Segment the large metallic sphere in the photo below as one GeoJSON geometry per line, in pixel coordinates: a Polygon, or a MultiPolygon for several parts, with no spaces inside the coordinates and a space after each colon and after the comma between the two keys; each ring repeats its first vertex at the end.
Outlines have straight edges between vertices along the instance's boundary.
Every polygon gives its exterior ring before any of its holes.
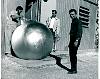
{"type": "Polygon", "coordinates": [[[24,22],[23,24],[16,28],[17,29],[13,32],[11,42],[12,48],[16,56],[23,59],[41,59],[46,57],[52,50],[53,42],[53,38],[52,34],[48,28],[44,25],[40,23],[32,21],[27,21],[29,22],[24,22]]]}

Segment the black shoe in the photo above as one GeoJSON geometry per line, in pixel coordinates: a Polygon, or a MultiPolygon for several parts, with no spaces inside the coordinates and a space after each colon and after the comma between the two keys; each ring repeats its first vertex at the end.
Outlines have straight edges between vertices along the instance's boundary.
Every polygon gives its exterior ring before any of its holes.
{"type": "Polygon", "coordinates": [[[58,57],[56,59],[56,64],[61,64],[61,59],[62,58],[58,57]]]}
{"type": "Polygon", "coordinates": [[[76,74],[78,72],[76,71],[68,71],[68,74],[76,74]]]}

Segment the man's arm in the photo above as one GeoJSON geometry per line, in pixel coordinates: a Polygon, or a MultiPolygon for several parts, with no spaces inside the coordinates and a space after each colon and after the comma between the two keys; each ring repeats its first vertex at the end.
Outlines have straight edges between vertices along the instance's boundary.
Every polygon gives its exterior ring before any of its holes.
{"type": "Polygon", "coordinates": [[[47,18],[46,23],[47,27],[49,27],[50,23],[49,22],[49,18],[47,18]]]}
{"type": "Polygon", "coordinates": [[[60,19],[58,19],[56,30],[57,34],[59,34],[60,30],[60,19]]]}
{"type": "Polygon", "coordinates": [[[76,41],[74,43],[75,46],[77,47],[79,39],[80,40],[82,36],[82,25],[80,21],[76,24],[79,24],[77,26],[77,30],[76,41]]]}
{"type": "Polygon", "coordinates": [[[77,32],[76,39],[77,37],[76,41],[79,41],[77,40],[81,39],[83,30],[82,32],[82,25],[81,21],[78,21],[77,25],[78,23],[77,28],[77,32]]]}

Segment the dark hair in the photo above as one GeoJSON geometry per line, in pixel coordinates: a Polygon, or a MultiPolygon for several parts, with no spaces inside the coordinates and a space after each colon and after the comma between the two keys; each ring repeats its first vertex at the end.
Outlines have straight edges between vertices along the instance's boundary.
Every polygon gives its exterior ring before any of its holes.
{"type": "Polygon", "coordinates": [[[23,9],[21,6],[17,6],[16,11],[20,10],[24,10],[23,9]]]}
{"type": "Polygon", "coordinates": [[[52,10],[53,13],[54,11],[57,15],[57,11],[56,10],[52,10]]]}
{"type": "Polygon", "coordinates": [[[76,15],[77,13],[78,12],[74,9],[70,9],[72,10],[69,10],[69,15],[71,12],[75,12],[76,15]]]}

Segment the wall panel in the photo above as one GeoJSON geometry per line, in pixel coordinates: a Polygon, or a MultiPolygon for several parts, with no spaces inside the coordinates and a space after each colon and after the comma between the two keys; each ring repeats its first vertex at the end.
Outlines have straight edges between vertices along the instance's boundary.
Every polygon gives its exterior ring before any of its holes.
{"type": "Polygon", "coordinates": [[[81,6],[88,8],[90,12],[89,17],[90,15],[89,19],[89,23],[88,27],[90,28],[83,28],[83,34],[82,41],[80,47],[80,49],[93,49],[95,46],[95,40],[94,42],[95,38],[95,32],[96,18],[96,14],[97,6],[94,5],[88,2],[81,0],[80,3],[81,6]]]}

